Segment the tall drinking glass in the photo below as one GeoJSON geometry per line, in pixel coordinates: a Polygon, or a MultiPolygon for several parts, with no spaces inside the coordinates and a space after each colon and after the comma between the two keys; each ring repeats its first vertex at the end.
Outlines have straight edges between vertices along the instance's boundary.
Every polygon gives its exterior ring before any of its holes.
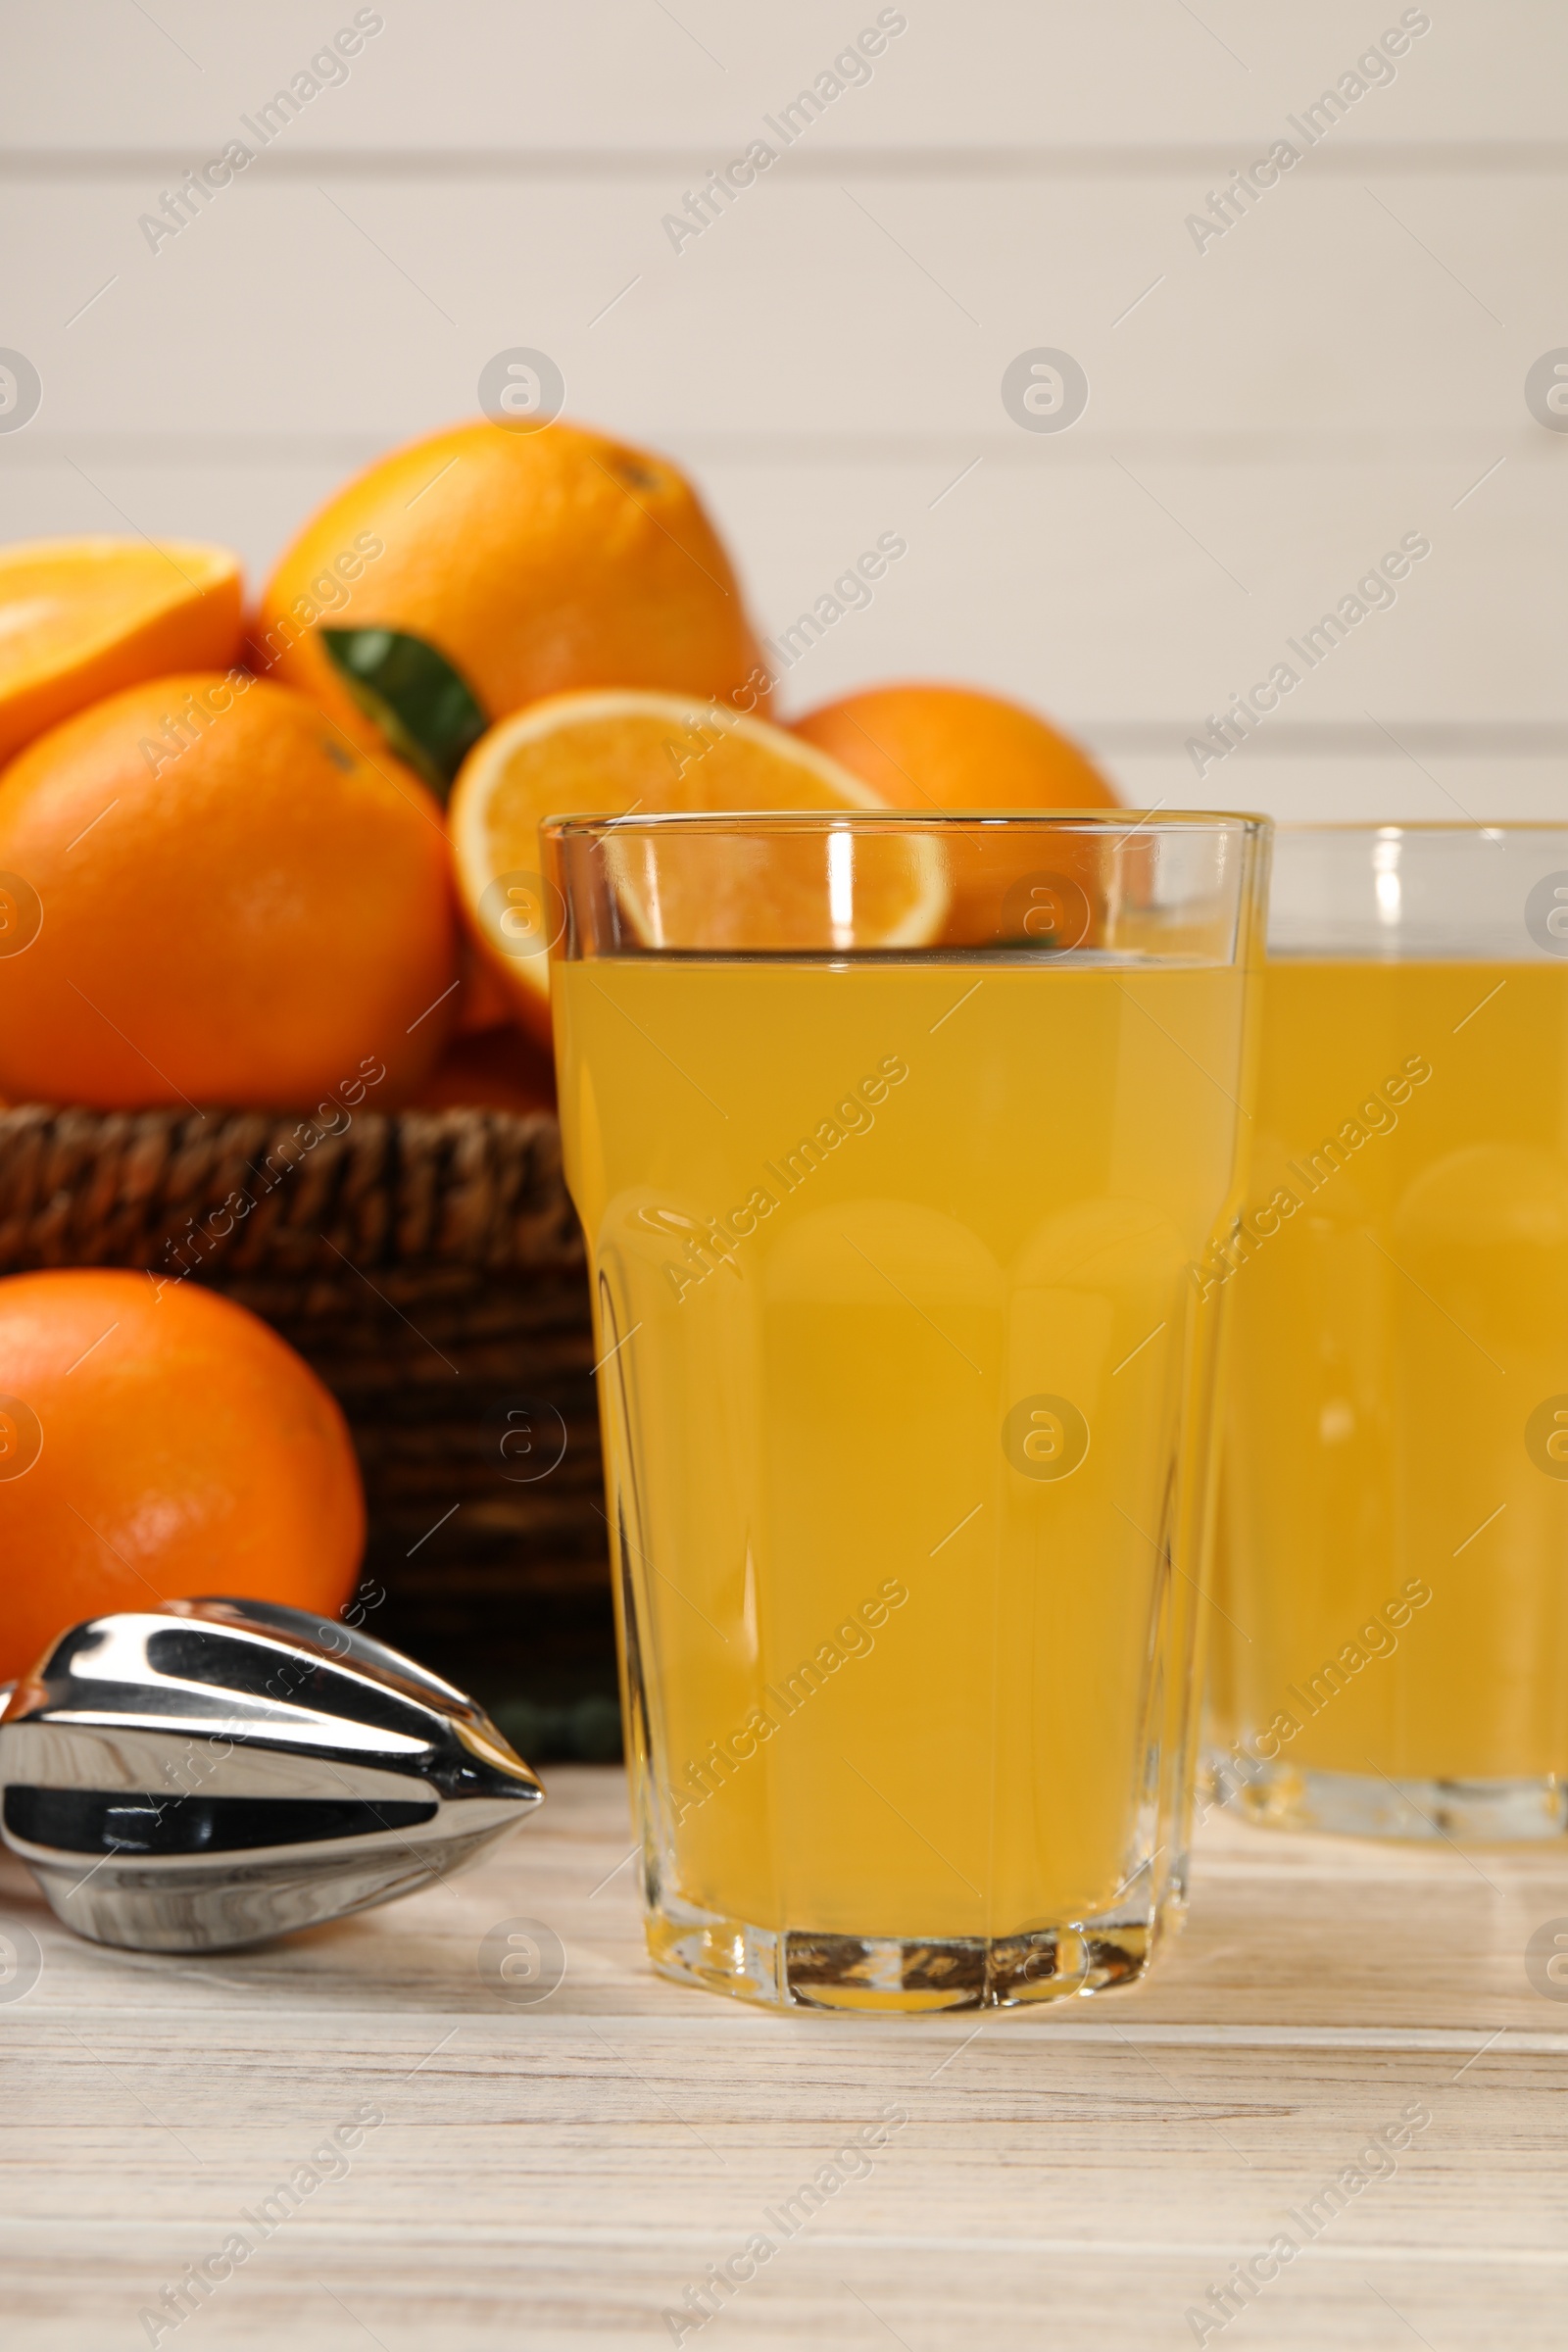
{"type": "Polygon", "coordinates": [[[1232,1361],[1214,1692],[1226,1770],[1259,1820],[1393,1837],[1548,1838],[1568,1828],[1568,825],[1282,827],[1276,840],[1253,1172],[1248,1212],[1204,1272],[1204,1290],[1230,1298],[1232,1361]]]}
{"type": "Polygon", "coordinates": [[[1193,1272],[1238,1210],[1250,967],[1257,961],[1266,825],[1235,816],[924,817],[852,813],[558,820],[548,827],[561,924],[552,978],[566,1172],[592,1256],[626,1729],[653,1958],[666,1973],[763,2002],[852,2010],[942,2009],[1044,1999],[1135,1979],[1180,1906],[1191,1766],[1194,1635],[1212,1482],[1215,1325],[1193,1272]]]}

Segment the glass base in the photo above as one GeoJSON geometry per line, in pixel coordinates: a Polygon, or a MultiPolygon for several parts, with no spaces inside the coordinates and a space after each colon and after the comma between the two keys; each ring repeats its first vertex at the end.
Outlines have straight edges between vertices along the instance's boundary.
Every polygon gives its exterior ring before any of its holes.
{"type": "Polygon", "coordinates": [[[1245,1778],[1238,1778],[1233,1761],[1226,1759],[1215,1767],[1217,1788],[1244,1818],[1265,1827],[1308,1830],[1366,1838],[1511,1842],[1559,1838],[1568,1834],[1568,1783],[1560,1778],[1457,1780],[1382,1777],[1268,1763],[1249,1764],[1245,1778]]]}
{"type": "Polygon", "coordinates": [[[1037,1928],[1003,1937],[934,1937],[859,1936],[804,1930],[770,1931],[713,1914],[669,1896],[646,1918],[648,1947],[655,1966],[665,1976],[767,2006],[860,2014],[924,2014],[1040,2003],[1133,1984],[1146,1973],[1158,1947],[1177,1930],[1185,1909],[1183,1874],[1174,1878],[1153,1906],[1119,1904],[1113,1916],[1037,1928]]]}

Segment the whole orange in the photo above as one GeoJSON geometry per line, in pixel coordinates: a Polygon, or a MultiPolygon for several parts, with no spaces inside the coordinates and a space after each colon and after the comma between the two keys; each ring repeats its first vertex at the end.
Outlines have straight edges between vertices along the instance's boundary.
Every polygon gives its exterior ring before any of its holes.
{"type": "MultiPolygon", "coordinates": [[[[365,694],[351,695],[329,651],[329,632],[395,631],[419,640],[457,673],[474,705],[470,730],[431,756],[445,781],[481,729],[552,692],[599,686],[666,688],[764,711],[768,681],[730,562],[691,485],[669,461],[563,420],[529,432],[479,419],[427,437],[383,457],[339,492],[310,521],[283,556],[261,597],[247,632],[252,665],[310,694],[368,743],[365,694]]],[[[393,728],[387,736],[412,758],[419,747],[393,728]]]]}
{"type": "MultiPolygon", "coordinates": [[[[1117,805],[1114,789],[1076,746],[1037,715],[1003,697],[965,687],[908,681],[852,694],[794,721],[795,731],[859,776],[889,805],[902,809],[1023,811],[1091,810],[1117,805]]],[[[1036,935],[1040,921],[1063,923],[1061,945],[1083,944],[1104,899],[1100,845],[1080,837],[978,829],[947,845],[951,900],[942,937],[950,945],[980,946],[1019,932],[1036,935]]]]}
{"type": "Polygon", "coordinates": [[[344,1086],[366,1087],[378,1109],[417,1085],[441,1050],[457,970],[449,855],[441,814],[424,787],[388,756],[370,760],[305,698],[269,683],[197,673],[138,686],[91,707],[34,741],[0,778],[0,1095],[15,1101],[74,1102],[102,1107],[220,1102],[259,1107],[305,1107],[344,1086]]]}
{"type": "Polygon", "coordinates": [[[1100,808],[1117,805],[1117,795],[1079,748],[1037,715],[1009,700],[972,688],[907,681],[858,692],[808,712],[793,723],[796,731],[862,778],[891,807],[912,809],[1100,808]]]}
{"type": "Polygon", "coordinates": [[[353,1589],[365,1536],[365,1510],[356,1461],[340,1408],[297,1353],[248,1310],[193,1286],[123,1271],[56,1270],[0,1279],[0,1680],[24,1674],[60,1633],[87,1616],[206,1594],[265,1599],[331,1614],[353,1589]]]}

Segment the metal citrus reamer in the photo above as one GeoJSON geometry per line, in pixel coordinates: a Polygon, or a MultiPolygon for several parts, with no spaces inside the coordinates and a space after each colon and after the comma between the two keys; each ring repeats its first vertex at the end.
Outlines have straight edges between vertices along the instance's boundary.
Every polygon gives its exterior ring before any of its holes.
{"type": "Polygon", "coordinates": [[[204,1598],[90,1620],[64,1634],[33,1673],[16,1687],[0,1719],[0,1826],[6,1843],[27,1863],[59,1918],[86,1938],[150,1951],[214,1951],[252,1943],[409,1894],[469,1862],[542,1801],[543,1787],[478,1707],[458,1690],[380,1642],[295,1609],[241,1599],[204,1598]]]}

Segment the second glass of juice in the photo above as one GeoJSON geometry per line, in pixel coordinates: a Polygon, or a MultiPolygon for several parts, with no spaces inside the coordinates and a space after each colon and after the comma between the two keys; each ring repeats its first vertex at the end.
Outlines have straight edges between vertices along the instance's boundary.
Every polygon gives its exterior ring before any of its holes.
{"type": "Polygon", "coordinates": [[[1043,1999],[1136,1978],[1180,1903],[1193,1744],[1193,1652],[1210,1500],[1216,1323],[1193,1272],[1239,1209],[1250,965],[1255,962],[1266,826],[1236,816],[923,818],[845,814],[558,820],[549,827],[564,928],[551,971],[567,1177],[591,1251],[627,1736],[653,1957],[665,1972],[764,2002],[900,2011],[1043,1999]]]}
{"type": "Polygon", "coordinates": [[[1281,827],[1276,842],[1250,1207],[1203,1274],[1207,1294],[1230,1301],[1232,1349],[1214,1684],[1221,1771],[1261,1821],[1401,1837],[1553,1838],[1568,1828],[1568,826],[1281,827]]]}

